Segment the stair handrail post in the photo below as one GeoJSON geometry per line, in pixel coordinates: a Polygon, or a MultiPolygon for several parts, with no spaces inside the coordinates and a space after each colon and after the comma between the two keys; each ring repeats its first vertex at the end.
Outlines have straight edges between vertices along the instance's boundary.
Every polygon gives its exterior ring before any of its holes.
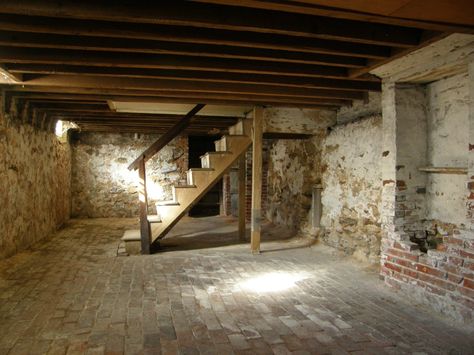
{"type": "Polygon", "coordinates": [[[141,254],[150,254],[151,237],[151,233],[150,224],[148,220],[148,204],[146,182],[146,178],[145,161],[143,158],[139,160],[138,170],[139,174],[139,195],[140,217],[140,226],[141,248],[141,254]]]}

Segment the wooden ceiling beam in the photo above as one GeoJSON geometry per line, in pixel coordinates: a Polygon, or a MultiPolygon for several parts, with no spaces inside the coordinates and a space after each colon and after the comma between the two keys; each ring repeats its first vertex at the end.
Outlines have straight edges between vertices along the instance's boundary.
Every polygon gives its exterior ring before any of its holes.
{"type": "Polygon", "coordinates": [[[138,96],[181,96],[186,97],[196,95],[220,95],[224,97],[231,95],[247,95],[252,94],[252,97],[260,97],[264,100],[266,96],[270,99],[289,98],[293,96],[297,99],[322,97],[327,98],[336,98],[343,97],[352,99],[359,98],[360,93],[352,91],[337,90],[289,88],[287,89],[275,86],[259,86],[240,84],[236,85],[215,83],[198,83],[192,82],[149,79],[138,80],[130,78],[100,78],[89,76],[85,76],[51,75],[32,79],[25,82],[25,87],[32,88],[37,86],[42,87],[48,87],[52,89],[56,87],[76,89],[88,89],[92,92],[100,93],[101,91],[120,92],[124,94],[132,94],[138,96]]]}
{"type": "MultiPolygon", "coordinates": [[[[79,125],[80,131],[87,132],[93,132],[116,133],[131,133],[154,134],[162,134],[168,130],[157,127],[145,127],[123,126],[109,127],[105,126],[83,125],[79,125]]],[[[217,129],[196,129],[191,126],[183,131],[182,136],[191,135],[206,135],[204,136],[213,135],[219,135],[227,131],[226,129],[221,130],[217,129]]]]}
{"type": "MultiPolygon", "coordinates": [[[[362,8],[357,11],[347,9],[343,9],[340,2],[334,5],[334,7],[320,5],[311,1],[286,1],[264,0],[240,0],[237,6],[255,9],[279,11],[309,15],[322,16],[334,18],[353,20],[375,23],[391,24],[391,25],[411,27],[434,31],[468,33],[472,33],[473,28],[470,26],[452,23],[433,21],[428,21],[388,16],[365,12],[362,8]]],[[[236,4],[235,0],[191,0],[196,2],[235,6],[236,4]]],[[[456,6],[466,9],[470,5],[469,0],[460,3],[452,2],[452,6],[456,6]]],[[[433,6],[431,2],[426,2],[426,6],[433,6]]]]}
{"type": "Polygon", "coordinates": [[[196,71],[184,70],[167,70],[135,68],[90,67],[84,66],[53,65],[43,64],[21,64],[9,63],[8,68],[11,73],[49,75],[53,74],[66,75],[86,75],[102,77],[118,77],[145,78],[198,81],[220,83],[248,84],[259,85],[271,85],[285,87],[318,88],[325,89],[335,89],[359,91],[364,91],[368,90],[377,91],[381,91],[381,84],[379,80],[370,80],[367,78],[364,80],[348,80],[344,78],[340,79],[296,77],[259,74],[196,71]]]}
{"type": "Polygon", "coordinates": [[[127,4],[123,5],[118,2],[108,2],[104,4],[96,2],[77,2],[70,0],[63,1],[45,0],[39,2],[32,0],[3,0],[0,9],[1,13],[9,14],[43,16],[89,20],[114,21],[144,24],[144,23],[238,31],[244,31],[306,37],[351,41],[359,43],[378,44],[384,44],[393,46],[408,47],[418,44],[418,39],[421,34],[418,29],[389,25],[350,20],[280,12],[255,9],[250,12],[243,8],[203,4],[195,4],[188,2],[170,2],[148,3],[144,6],[131,6],[127,4]]]}
{"type": "MultiPolygon", "coordinates": [[[[183,98],[157,95],[157,93],[144,90],[137,91],[129,90],[74,87],[46,86],[31,86],[27,87],[15,86],[9,88],[8,95],[13,91],[20,93],[25,92],[32,93],[36,93],[43,96],[49,94],[58,95],[64,95],[67,97],[79,97],[91,99],[96,98],[102,100],[108,100],[124,102],[170,103],[194,104],[203,100],[202,98],[183,98]]],[[[334,109],[341,105],[330,104],[320,104],[314,100],[304,102],[282,101],[278,101],[268,98],[264,101],[256,101],[252,102],[244,99],[235,99],[231,100],[222,98],[216,99],[210,97],[205,99],[205,104],[248,106],[249,104],[268,105],[278,107],[292,107],[322,109],[334,109]]]]}
{"type": "Polygon", "coordinates": [[[269,62],[222,58],[215,58],[167,55],[135,54],[126,54],[116,55],[112,53],[96,51],[73,51],[53,49],[45,50],[34,48],[19,48],[0,46],[0,63],[18,63],[83,65],[101,67],[144,68],[181,70],[199,70],[208,71],[278,75],[341,78],[347,77],[347,68],[320,65],[298,64],[275,62],[269,62]]]}
{"type": "Polygon", "coordinates": [[[195,28],[141,24],[137,26],[125,23],[82,20],[67,20],[55,18],[27,16],[5,15],[0,13],[0,30],[33,33],[37,33],[108,38],[161,41],[167,41],[181,43],[263,49],[310,53],[334,54],[335,55],[379,59],[390,57],[390,46],[367,44],[311,38],[287,36],[264,33],[239,32],[222,30],[218,31],[204,28],[195,28]]]}
{"type": "Polygon", "coordinates": [[[199,57],[225,58],[264,61],[308,64],[338,66],[356,68],[366,66],[366,58],[344,56],[321,53],[308,53],[266,49],[206,44],[183,43],[163,41],[109,38],[99,37],[46,34],[0,31],[0,46],[29,48],[81,50],[133,53],[172,55],[179,55],[199,57]]]}

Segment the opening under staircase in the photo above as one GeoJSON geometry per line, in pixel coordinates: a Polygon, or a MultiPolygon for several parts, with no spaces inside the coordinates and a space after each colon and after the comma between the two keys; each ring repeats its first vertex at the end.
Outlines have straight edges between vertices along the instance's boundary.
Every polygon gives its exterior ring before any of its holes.
{"type": "MultiPolygon", "coordinates": [[[[251,134],[252,120],[242,118],[239,122],[229,128],[229,134],[224,136],[215,142],[215,151],[204,154],[201,158],[201,168],[192,168],[187,171],[187,185],[176,185],[172,187],[172,201],[163,201],[156,203],[157,215],[146,215],[146,221],[141,221],[142,229],[126,230],[122,238],[125,243],[125,248],[128,254],[138,254],[143,253],[143,240],[149,241],[150,246],[157,243],[160,239],[164,238],[171,229],[188,211],[202,197],[217,183],[222,176],[252,144],[251,134]]],[[[148,208],[145,195],[145,208],[148,208]]]]}

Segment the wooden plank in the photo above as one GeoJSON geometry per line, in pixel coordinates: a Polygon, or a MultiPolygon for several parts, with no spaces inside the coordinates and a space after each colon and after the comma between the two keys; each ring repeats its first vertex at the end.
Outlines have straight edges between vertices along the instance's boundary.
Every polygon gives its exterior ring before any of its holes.
{"type": "Polygon", "coordinates": [[[139,184],[139,194],[140,216],[140,226],[141,246],[141,250],[142,254],[150,254],[151,237],[151,233],[150,226],[148,220],[148,202],[147,198],[146,177],[145,162],[143,158],[138,162],[139,184]]]}
{"type": "Polygon", "coordinates": [[[336,89],[289,87],[284,87],[276,85],[262,85],[230,83],[198,82],[187,80],[150,79],[126,78],[117,78],[109,77],[101,79],[95,76],[89,76],[51,75],[53,76],[42,77],[25,81],[25,85],[48,85],[63,86],[67,84],[71,86],[86,87],[92,87],[96,84],[102,87],[115,88],[119,83],[121,90],[129,89],[132,90],[145,90],[155,91],[157,95],[167,95],[171,93],[174,95],[188,95],[197,91],[201,93],[232,95],[235,94],[252,94],[252,97],[270,96],[275,97],[280,97],[321,98],[359,100],[364,98],[363,92],[351,90],[336,89]]]}
{"type": "Polygon", "coordinates": [[[392,51],[392,55],[389,59],[377,60],[372,60],[368,62],[366,67],[362,68],[354,69],[349,69],[349,77],[353,79],[368,73],[372,70],[395,59],[400,58],[404,56],[417,49],[419,49],[428,45],[444,38],[450,35],[452,33],[429,32],[425,32],[419,45],[415,47],[408,50],[406,49],[400,49],[392,51]]]}
{"type": "MultiPolygon", "coordinates": [[[[249,106],[249,100],[245,99],[236,99],[211,98],[209,97],[205,99],[194,97],[184,98],[165,96],[159,95],[155,92],[147,90],[129,90],[82,87],[68,87],[40,85],[27,87],[13,86],[8,87],[18,93],[24,92],[35,93],[42,95],[52,94],[57,95],[66,95],[66,97],[78,97],[91,99],[96,98],[100,98],[100,100],[108,100],[124,102],[168,103],[174,103],[195,104],[201,102],[208,104],[223,105],[236,105],[249,106]]],[[[275,100],[271,98],[256,103],[270,105],[277,107],[292,107],[303,108],[326,109],[335,109],[340,105],[317,104],[314,99],[307,102],[296,102],[285,100],[275,100]]]]}
{"type": "Polygon", "coordinates": [[[238,176],[238,230],[239,240],[243,241],[246,240],[246,153],[243,153],[239,159],[238,176]]]}
{"type": "Polygon", "coordinates": [[[199,81],[218,83],[235,83],[261,85],[271,85],[285,87],[318,88],[327,89],[335,89],[361,91],[366,90],[377,91],[381,91],[381,85],[379,80],[370,80],[366,78],[351,80],[345,78],[335,79],[324,78],[298,77],[275,75],[254,74],[221,72],[214,72],[183,70],[167,70],[140,68],[87,67],[89,66],[38,64],[19,64],[11,63],[7,66],[11,73],[15,73],[24,74],[29,73],[45,75],[56,74],[99,76],[146,78],[177,80],[190,80],[194,82],[199,81]]]}
{"type": "Polygon", "coordinates": [[[469,168],[465,167],[436,167],[430,166],[428,167],[422,167],[417,170],[428,173],[447,174],[452,174],[463,175],[467,174],[469,168]]]}
{"type": "Polygon", "coordinates": [[[274,75],[307,76],[314,77],[342,78],[347,77],[347,69],[343,67],[327,66],[323,65],[301,64],[222,58],[214,58],[194,56],[160,55],[135,53],[131,54],[123,53],[119,55],[102,51],[88,51],[53,49],[45,50],[37,48],[23,48],[0,46],[0,62],[7,64],[14,63],[85,65],[99,67],[141,68],[182,70],[196,70],[224,72],[247,73],[274,75]]]}
{"type": "Polygon", "coordinates": [[[234,46],[242,48],[255,48],[310,53],[320,53],[354,57],[371,58],[386,58],[390,56],[390,48],[386,46],[364,44],[330,40],[279,35],[263,33],[255,33],[239,31],[228,31],[224,30],[216,31],[204,28],[191,28],[142,24],[138,26],[124,23],[112,22],[77,20],[27,16],[5,15],[0,14],[0,30],[23,32],[92,36],[111,38],[164,41],[210,45],[234,46]]]}
{"type": "Polygon", "coordinates": [[[380,44],[385,44],[402,47],[416,45],[418,36],[420,30],[397,26],[315,16],[254,9],[250,11],[241,8],[183,2],[162,2],[145,6],[128,6],[117,3],[102,4],[95,2],[88,3],[69,1],[64,1],[59,4],[53,0],[44,0],[39,3],[33,0],[2,0],[1,13],[10,14],[42,16],[88,20],[99,20],[138,23],[142,24],[146,23],[179,26],[187,26],[220,30],[246,31],[260,33],[265,33],[351,41],[359,43],[380,44]]]}
{"type": "Polygon", "coordinates": [[[253,113],[253,119],[252,154],[253,158],[252,163],[252,199],[251,222],[251,250],[253,254],[260,253],[261,223],[262,219],[261,202],[262,198],[261,194],[262,190],[262,156],[263,144],[262,146],[263,138],[263,109],[260,107],[255,107],[253,113]]]}
{"type": "Polygon", "coordinates": [[[139,166],[140,161],[146,162],[148,160],[158,152],[192,123],[193,119],[198,112],[206,105],[203,104],[198,104],[190,111],[175,125],[165,134],[156,141],[139,156],[129,167],[130,170],[136,170],[139,166]]]}
{"type": "MultiPolygon", "coordinates": [[[[414,12],[416,15],[411,18],[399,16],[397,12],[390,10],[384,13],[372,10],[377,7],[388,9],[389,5],[388,2],[361,1],[348,1],[335,3],[331,1],[313,1],[315,0],[293,2],[284,1],[240,0],[238,6],[261,9],[313,15],[344,19],[355,20],[374,23],[380,23],[424,29],[429,30],[449,32],[472,33],[472,26],[467,22],[459,21],[459,16],[453,16],[451,20],[442,22],[429,17],[431,11],[438,9],[440,5],[449,7],[450,10],[456,9],[465,15],[465,19],[469,18],[466,12],[469,9],[472,13],[470,0],[453,1],[443,2],[430,2],[420,1],[416,3],[424,7],[414,12]]],[[[235,0],[192,0],[198,2],[220,4],[235,6],[235,0]]],[[[401,4],[396,4],[393,10],[396,10],[401,7],[404,11],[407,8],[401,4]]],[[[474,25],[473,16],[471,16],[471,25],[474,25]]]]}
{"type": "Polygon", "coordinates": [[[250,48],[220,45],[187,43],[180,43],[176,42],[119,38],[108,38],[88,36],[78,36],[0,31],[0,46],[16,47],[81,50],[134,53],[140,53],[189,56],[242,59],[308,64],[317,64],[357,68],[365,66],[367,60],[363,58],[320,53],[308,53],[256,48],[250,48]]]}

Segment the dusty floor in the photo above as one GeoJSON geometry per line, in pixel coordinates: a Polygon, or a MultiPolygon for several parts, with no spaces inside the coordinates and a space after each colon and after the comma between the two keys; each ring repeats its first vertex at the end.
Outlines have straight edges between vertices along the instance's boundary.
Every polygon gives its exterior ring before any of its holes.
{"type": "Polygon", "coordinates": [[[181,223],[163,244],[164,252],[150,256],[116,257],[122,229],[136,226],[136,220],[98,219],[94,220],[74,220],[61,232],[29,251],[0,262],[0,354],[29,354],[40,353],[63,354],[102,353],[201,354],[321,354],[325,353],[396,354],[411,353],[474,354],[474,335],[464,328],[450,324],[419,306],[410,304],[382,284],[374,270],[365,268],[350,259],[336,256],[331,249],[319,245],[307,247],[308,241],[299,239],[279,240],[290,235],[282,229],[265,228],[264,234],[273,240],[262,244],[263,254],[255,256],[249,254],[248,245],[237,243],[233,219],[220,219],[218,223],[209,219],[181,223]],[[187,250],[191,245],[204,249],[187,250]]]}

